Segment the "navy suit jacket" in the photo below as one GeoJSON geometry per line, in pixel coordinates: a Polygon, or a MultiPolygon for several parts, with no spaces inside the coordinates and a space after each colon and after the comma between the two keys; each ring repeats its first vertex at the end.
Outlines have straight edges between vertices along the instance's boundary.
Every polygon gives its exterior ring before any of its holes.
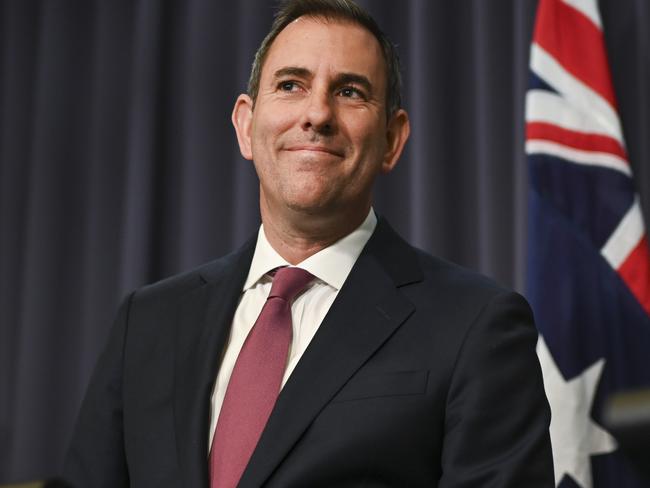
{"type": "MultiPolygon", "coordinates": [[[[240,487],[504,487],[523,488],[554,487],[549,428],[550,415],[535,350],[537,335],[529,308],[523,297],[502,288],[486,278],[416,250],[401,239],[382,218],[305,353],[282,390],[265,429],[240,482],[240,487]]],[[[137,290],[122,304],[107,346],[95,370],[80,413],[64,470],[66,477],[80,487],[208,487],[208,419],[211,392],[255,246],[254,238],[238,251],[195,270],[137,290]]]]}

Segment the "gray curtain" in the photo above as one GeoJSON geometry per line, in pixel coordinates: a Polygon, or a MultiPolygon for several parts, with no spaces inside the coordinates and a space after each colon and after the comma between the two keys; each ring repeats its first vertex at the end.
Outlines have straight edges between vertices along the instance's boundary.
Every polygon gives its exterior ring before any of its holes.
{"type": "MultiPolygon", "coordinates": [[[[57,475],[76,412],[120,298],[129,290],[222,255],[242,243],[258,227],[257,186],[252,165],[239,156],[229,118],[235,97],[244,89],[252,57],[272,18],[273,2],[254,0],[219,2],[209,0],[0,0],[0,483],[57,475]]],[[[528,74],[527,61],[536,0],[363,1],[398,46],[403,60],[405,103],[412,119],[413,134],[399,167],[377,184],[376,207],[407,239],[430,252],[482,271],[519,290],[525,274],[526,166],[523,151],[523,106],[528,74]]],[[[650,215],[650,6],[646,0],[602,0],[601,5],[613,73],[630,154],[646,216],[650,215]]]]}

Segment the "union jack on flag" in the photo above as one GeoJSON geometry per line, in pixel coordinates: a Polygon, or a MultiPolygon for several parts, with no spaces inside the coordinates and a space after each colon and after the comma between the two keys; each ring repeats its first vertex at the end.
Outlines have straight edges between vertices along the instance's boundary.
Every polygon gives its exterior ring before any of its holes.
{"type": "Polygon", "coordinates": [[[533,308],[540,333],[538,351],[546,390],[552,410],[551,433],[557,487],[613,487],[620,488],[648,486],[628,466],[619,452],[616,441],[602,426],[603,403],[611,393],[650,386],[650,255],[639,199],[635,191],[608,65],[600,15],[596,0],[540,0],[530,57],[530,84],[526,102],[526,149],[529,165],[529,214],[527,295],[533,308]]]}

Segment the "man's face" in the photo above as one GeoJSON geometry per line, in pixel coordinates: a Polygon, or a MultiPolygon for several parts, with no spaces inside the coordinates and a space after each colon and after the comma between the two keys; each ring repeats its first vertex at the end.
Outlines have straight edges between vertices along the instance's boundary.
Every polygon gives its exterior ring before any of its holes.
{"type": "Polygon", "coordinates": [[[386,67],[379,44],[369,31],[354,23],[302,17],[287,26],[274,40],[262,68],[259,91],[254,107],[248,96],[240,95],[233,115],[242,154],[254,162],[260,182],[260,194],[263,216],[288,210],[315,215],[355,215],[367,212],[371,201],[371,187],[378,173],[391,171],[408,135],[408,120],[403,110],[396,116],[407,129],[402,140],[395,141],[395,128],[386,119],[386,67]]]}

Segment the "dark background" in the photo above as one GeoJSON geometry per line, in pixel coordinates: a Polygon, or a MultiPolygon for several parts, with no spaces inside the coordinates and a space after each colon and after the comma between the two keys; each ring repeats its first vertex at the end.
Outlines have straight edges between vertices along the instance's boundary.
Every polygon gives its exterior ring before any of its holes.
{"type": "MultiPolygon", "coordinates": [[[[252,164],[240,158],[229,119],[235,97],[244,90],[253,53],[269,26],[275,2],[195,0],[0,0],[0,483],[57,474],[85,386],[120,299],[128,290],[222,255],[242,243],[258,227],[257,186],[252,164]]],[[[375,207],[410,241],[430,252],[479,270],[521,291],[525,277],[527,168],[523,147],[528,54],[536,0],[363,1],[399,47],[403,63],[405,104],[411,115],[413,134],[398,169],[378,183],[375,207]]],[[[601,6],[614,81],[631,160],[646,216],[650,214],[650,3],[645,0],[601,0],[601,6]]]]}

